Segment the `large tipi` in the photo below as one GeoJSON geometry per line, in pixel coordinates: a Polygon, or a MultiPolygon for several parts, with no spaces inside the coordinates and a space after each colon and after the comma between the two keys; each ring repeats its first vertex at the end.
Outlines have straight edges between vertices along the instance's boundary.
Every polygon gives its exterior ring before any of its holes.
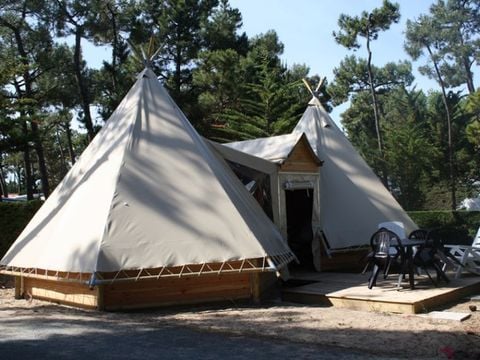
{"type": "MultiPolygon", "coordinates": [[[[288,201],[284,200],[289,193],[298,190],[309,196],[313,196],[313,201],[308,202],[313,208],[308,216],[312,218],[314,249],[319,247],[314,242],[322,242],[329,253],[369,244],[370,237],[377,229],[379,223],[391,221],[403,222],[407,234],[417,227],[378,178],[323,108],[318,98],[314,96],[291,134],[236,142],[217,146],[227,159],[269,174],[274,207],[275,221],[284,234],[288,237],[288,201]],[[292,150],[292,145],[303,136],[307,138],[311,149],[322,164],[316,168],[310,167],[292,172],[288,172],[280,165],[292,150]],[[257,157],[279,166],[273,171],[263,164],[256,163],[247,157],[243,157],[237,153],[231,153],[232,149],[250,156],[257,157]]],[[[304,163],[308,158],[308,151],[304,151],[305,156],[297,158],[304,163]]],[[[294,216],[299,213],[295,210],[294,216]]]]}
{"type": "Polygon", "coordinates": [[[37,213],[0,262],[2,273],[17,276],[17,296],[25,295],[89,307],[109,309],[249,297],[258,294],[259,273],[278,270],[294,258],[279,232],[213,148],[201,138],[159,82],[152,70],[147,67],[107,122],[70,171],[37,213]]]}

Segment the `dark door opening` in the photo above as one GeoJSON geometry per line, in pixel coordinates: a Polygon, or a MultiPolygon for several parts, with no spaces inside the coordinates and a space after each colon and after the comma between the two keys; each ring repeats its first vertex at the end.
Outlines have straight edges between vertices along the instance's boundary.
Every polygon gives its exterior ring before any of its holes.
{"type": "MultiPolygon", "coordinates": [[[[312,224],[313,189],[303,189],[299,190],[285,190],[286,200],[287,230],[288,244],[299,260],[301,268],[314,269],[313,261],[312,246],[313,235],[312,224]]],[[[292,263],[294,267],[297,264],[292,263]]]]}

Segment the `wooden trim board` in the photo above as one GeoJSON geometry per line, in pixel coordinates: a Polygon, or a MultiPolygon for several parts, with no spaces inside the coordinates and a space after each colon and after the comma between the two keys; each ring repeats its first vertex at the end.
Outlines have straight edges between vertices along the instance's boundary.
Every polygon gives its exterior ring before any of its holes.
{"type": "Polygon", "coordinates": [[[197,304],[209,302],[228,302],[254,299],[259,300],[270,283],[272,273],[229,273],[231,274],[212,275],[178,278],[165,278],[127,282],[120,282],[107,285],[102,285],[91,288],[84,283],[65,282],[25,277],[16,277],[16,297],[35,298],[61,304],[76,306],[82,308],[105,310],[115,310],[187,304],[197,304]]]}
{"type": "Polygon", "coordinates": [[[104,286],[103,302],[105,310],[116,310],[146,307],[202,303],[214,301],[226,301],[252,298],[252,294],[250,274],[241,274],[229,274],[213,276],[205,276],[181,278],[172,278],[153,280],[147,280],[135,282],[129,282],[115,283],[104,286]]]}
{"type": "Polygon", "coordinates": [[[30,297],[61,304],[77,306],[81,308],[96,309],[97,307],[97,302],[98,292],[96,288],[91,289],[84,283],[62,282],[23,277],[23,290],[20,295],[27,298],[30,297]]]}

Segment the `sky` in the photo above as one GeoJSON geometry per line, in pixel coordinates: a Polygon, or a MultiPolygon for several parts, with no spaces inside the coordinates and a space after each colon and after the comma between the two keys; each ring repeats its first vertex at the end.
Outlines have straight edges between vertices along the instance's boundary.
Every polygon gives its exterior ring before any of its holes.
{"type": "MultiPolygon", "coordinates": [[[[332,33],[339,30],[338,23],[339,16],[343,13],[353,16],[359,15],[364,11],[369,11],[382,6],[382,0],[337,0],[333,1],[319,0],[230,0],[231,6],[240,10],[243,20],[243,30],[250,37],[266,32],[272,29],[276,31],[280,40],[284,45],[284,53],[281,59],[289,66],[296,64],[306,64],[310,69],[310,75],[325,76],[329,82],[333,82],[333,71],[345,57],[354,53],[335,42],[332,33]]],[[[390,29],[379,34],[378,39],[371,43],[373,65],[381,66],[389,62],[410,59],[403,48],[404,42],[404,33],[407,19],[414,20],[421,14],[428,13],[430,5],[436,1],[424,0],[401,0],[396,2],[400,5],[401,18],[398,24],[393,24],[390,29]]],[[[435,82],[419,74],[416,70],[423,61],[413,64],[415,79],[414,84],[419,89],[429,90],[438,88],[435,82]]],[[[344,104],[333,109],[331,116],[339,125],[340,115],[348,105],[344,104]]],[[[363,45],[354,55],[366,58],[366,50],[363,45]]]]}
{"type": "MultiPolygon", "coordinates": [[[[382,5],[382,0],[337,0],[333,1],[299,0],[230,0],[231,6],[239,9],[243,18],[243,29],[249,37],[265,32],[271,29],[275,30],[285,47],[283,57],[288,66],[294,63],[309,65],[312,74],[326,76],[329,80],[333,79],[333,70],[345,56],[353,53],[335,42],[332,33],[339,30],[337,22],[340,15],[344,13],[352,16],[360,15],[362,11],[370,11],[382,5]]],[[[423,13],[428,13],[429,7],[435,1],[423,0],[403,0],[398,2],[400,6],[401,18],[399,24],[393,24],[390,29],[379,34],[379,38],[371,43],[374,64],[380,66],[388,62],[410,59],[403,49],[405,24],[407,19],[414,19],[423,13]]],[[[355,52],[362,57],[366,57],[366,49],[363,47],[355,52]]]]}
{"type": "MultiPolygon", "coordinates": [[[[284,53],[281,58],[288,67],[294,64],[306,64],[310,69],[310,75],[325,76],[329,82],[333,82],[333,71],[345,56],[355,53],[336,43],[332,35],[333,31],[338,31],[338,17],[343,13],[353,16],[359,15],[364,11],[370,11],[382,5],[382,0],[337,0],[333,1],[323,0],[230,0],[231,6],[240,10],[243,20],[243,26],[240,32],[245,32],[250,38],[274,29],[284,45],[284,53]]],[[[388,62],[396,62],[400,60],[411,60],[403,49],[404,41],[404,33],[407,19],[414,20],[420,15],[428,12],[433,0],[396,0],[400,7],[401,18],[398,24],[393,24],[390,29],[379,34],[379,38],[371,44],[373,54],[372,61],[375,66],[382,66],[388,62]]],[[[92,45],[84,44],[87,62],[93,67],[100,67],[103,59],[110,57],[110,51],[104,48],[96,48],[92,45]]],[[[436,82],[419,74],[417,68],[425,63],[425,59],[421,59],[413,64],[415,80],[413,85],[422,90],[438,89],[436,82]]],[[[340,115],[347,107],[347,103],[333,109],[331,116],[339,125],[340,115]]],[[[366,58],[366,50],[364,46],[355,52],[357,56],[366,58]]]]}

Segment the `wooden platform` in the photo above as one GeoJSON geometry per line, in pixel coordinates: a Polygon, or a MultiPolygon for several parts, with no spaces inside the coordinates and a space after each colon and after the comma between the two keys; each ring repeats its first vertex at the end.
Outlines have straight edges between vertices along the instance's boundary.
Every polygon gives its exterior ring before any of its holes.
{"type": "Polygon", "coordinates": [[[480,276],[466,276],[455,280],[452,275],[450,284],[441,283],[436,289],[426,276],[417,276],[415,284],[416,288],[412,290],[408,287],[408,282],[404,282],[402,288],[398,288],[396,281],[398,277],[392,274],[387,280],[381,279],[373,289],[368,289],[367,284],[369,274],[349,273],[333,273],[329,272],[315,273],[300,272],[292,274],[292,283],[304,285],[286,287],[282,290],[283,300],[288,301],[307,304],[319,304],[352,309],[371,311],[402,313],[418,313],[429,312],[434,308],[453,301],[459,300],[469,295],[480,294],[480,276]]]}

